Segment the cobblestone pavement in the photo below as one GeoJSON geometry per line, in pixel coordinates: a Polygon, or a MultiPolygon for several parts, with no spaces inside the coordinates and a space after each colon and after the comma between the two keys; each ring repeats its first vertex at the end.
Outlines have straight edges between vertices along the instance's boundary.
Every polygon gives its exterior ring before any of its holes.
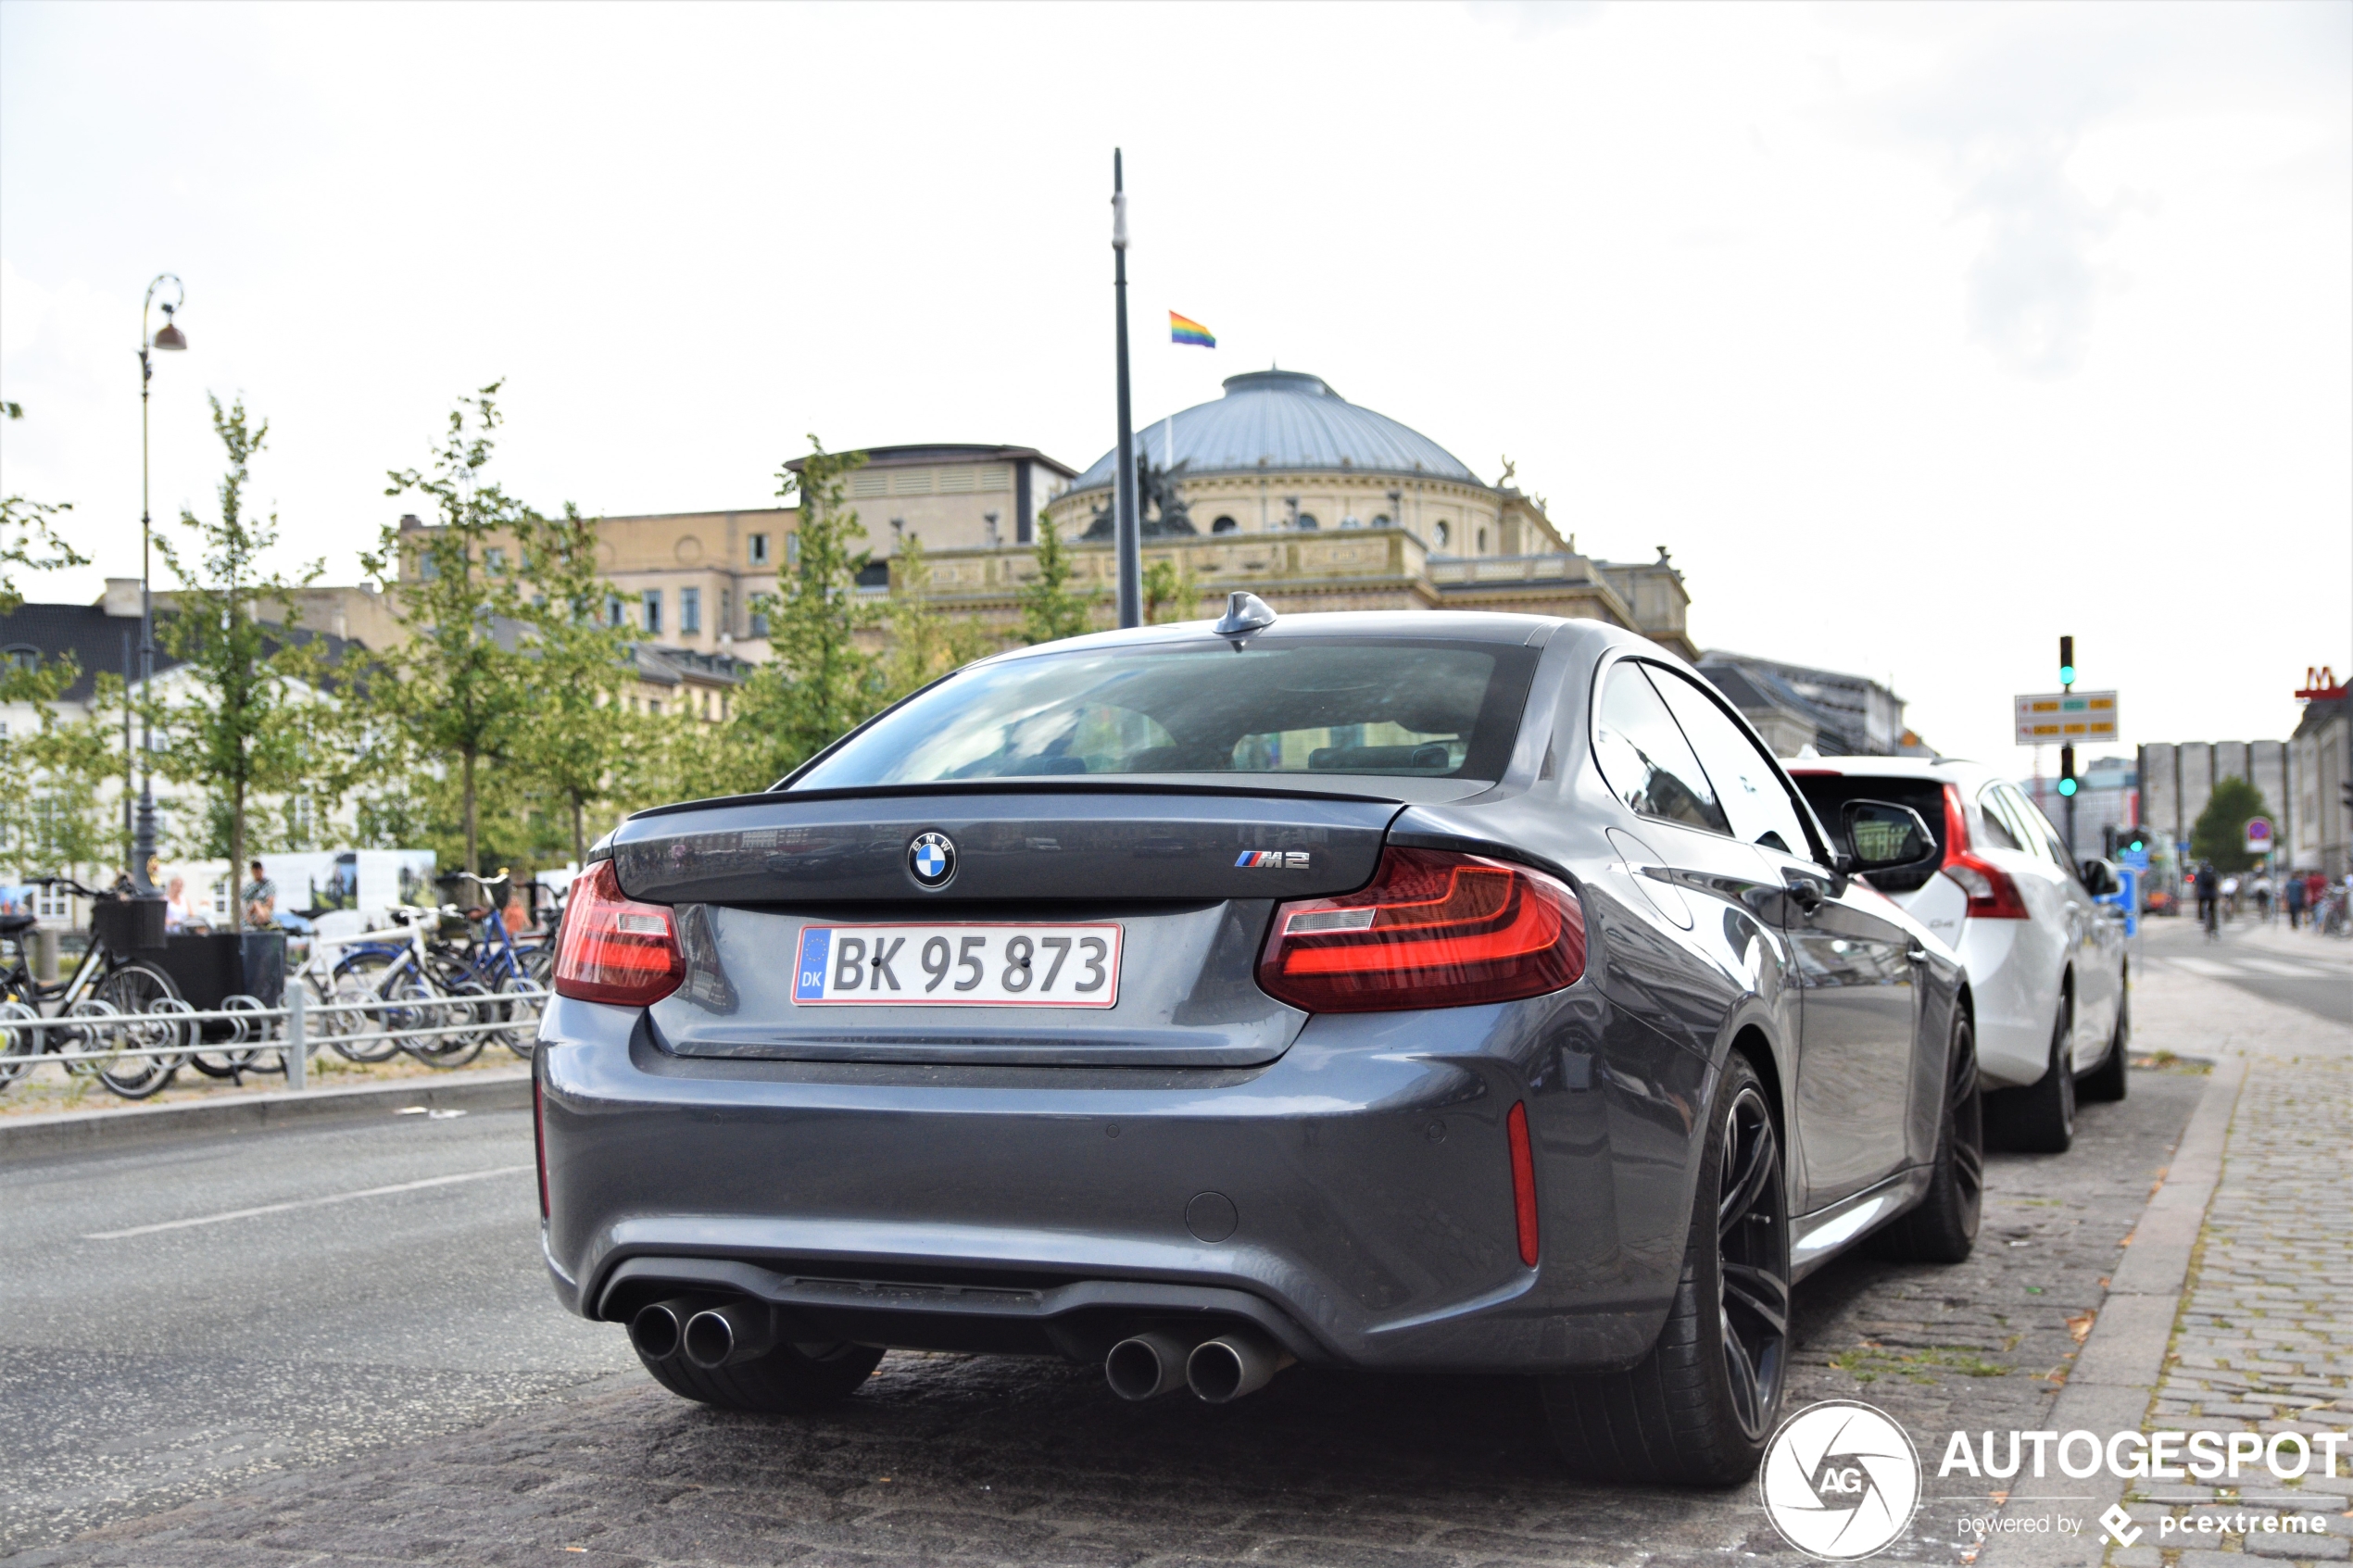
{"type": "MultiPolygon", "coordinates": [[[[611,1563],[711,1564],[929,1561],[1136,1565],[1234,1562],[1404,1567],[1514,1562],[1597,1564],[1801,1561],[1770,1529],[1750,1487],[1703,1493],[1594,1488],[1562,1479],[1529,1384],[1512,1379],[1363,1377],[1293,1370],[1261,1395],[1223,1409],[1179,1398],[1134,1408],[1112,1399],[1095,1371],[1032,1360],[893,1354],[861,1397],[824,1419],[778,1423],[708,1411],[638,1382],[543,1407],[470,1432],[238,1483],[229,1494],[109,1524],[58,1546],[28,1543],[19,1564],[611,1563]]],[[[1891,1558],[1957,1563],[1954,1516],[1992,1506],[1979,1484],[1935,1481],[1934,1455],[1952,1428],[2032,1427],[2044,1422],[2134,1223],[2208,1080],[2183,1071],[2140,1073],[2127,1103],[2086,1107],[2076,1150],[2064,1158],[1994,1157],[1984,1233],[1975,1258],[1952,1269],[1842,1260],[1801,1286],[1792,1407],[1831,1397],[1863,1398],[1897,1416],[1928,1451],[1927,1505],[1891,1558]]]]}
{"type": "MultiPolygon", "coordinates": [[[[2353,1425],[2353,1039],[2284,1008],[2243,1012],[2223,1050],[2247,1059],[2247,1073],[2232,1124],[2222,1172],[2201,1236],[2146,1428],[2262,1434],[2344,1432],[2353,1425]]],[[[2259,1463],[2212,1481],[2140,1482],[2126,1500],[2143,1535],[2133,1547],[2109,1553],[2117,1568],[2214,1568],[2253,1557],[2300,1562],[2346,1562],[2353,1543],[2353,1456],[2347,1456],[2333,1477],[2313,1472],[2284,1483],[2259,1463]],[[2305,1524],[2325,1535],[2292,1533],[2290,1520],[2305,1524]]],[[[2336,959],[2344,985],[2353,990],[2353,967],[2336,959]]]]}

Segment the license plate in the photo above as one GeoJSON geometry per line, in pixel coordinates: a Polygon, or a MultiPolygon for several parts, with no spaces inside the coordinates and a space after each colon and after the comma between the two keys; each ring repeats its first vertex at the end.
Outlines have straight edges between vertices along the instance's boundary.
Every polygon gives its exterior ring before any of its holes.
{"type": "Polygon", "coordinates": [[[793,999],[800,1005],[849,1005],[1111,1008],[1117,999],[1122,928],[1115,923],[1028,924],[964,922],[808,926],[800,934],[793,999]]]}

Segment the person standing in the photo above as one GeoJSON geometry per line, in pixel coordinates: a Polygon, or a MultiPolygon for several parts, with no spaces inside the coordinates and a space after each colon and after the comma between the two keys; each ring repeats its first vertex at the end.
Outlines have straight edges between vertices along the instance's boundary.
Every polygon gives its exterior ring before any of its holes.
{"type": "Polygon", "coordinates": [[[240,893],[239,903],[245,926],[251,929],[271,929],[274,924],[275,906],[278,891],[275,883],[267,877],[262,861],[257,859],[250,862],[251,880],[240,893]]]}
{"type": "Polygon", "coordinates": [[[2291,873],[2285,880],[2283,891],[2283,899],[2291,931],[2299,930],[2307,901],[2307,884],[2303,875],[2291,873]]]}

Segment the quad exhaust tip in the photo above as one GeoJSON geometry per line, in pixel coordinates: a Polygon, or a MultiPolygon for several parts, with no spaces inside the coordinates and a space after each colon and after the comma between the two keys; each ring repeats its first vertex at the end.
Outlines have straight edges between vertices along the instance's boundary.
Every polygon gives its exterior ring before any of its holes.
{"type": "Polygon", "coordinates": [[[1106,1381],[1117,1397],[1129,1401],[1146,1401],[1187,1387],[1205,1403],[1225,1404],[1265,1386],[1276,1374],[1292,1363],[1293,1358],[1254,1330],[1238,1329],[1206,1341],[1164,1331],[1146,1331],[1119,1341],[1104,1358],[1106,1381]]]}
{"type": "Polygon", "coordinates": [[[629,1321],[628,1334],[633,1346],[644,1358],[655,1361],[666,1360],[679,1351],[686,1322],[706,1304],[701,1298],[682,1297],[648,1304],[638,1311],[629,1321]]]}
{"type": "Polygon", "coordinates": [[[1265,1386],[1276,1374],[1292,1363],[1293,1358],[1256,1332],[1238,1330],[1209,1340],[1194,1348],[1185,1361],[1186,1383],[1196,1397],[1210,1404],[1227,1403],[1265,1386]]]}

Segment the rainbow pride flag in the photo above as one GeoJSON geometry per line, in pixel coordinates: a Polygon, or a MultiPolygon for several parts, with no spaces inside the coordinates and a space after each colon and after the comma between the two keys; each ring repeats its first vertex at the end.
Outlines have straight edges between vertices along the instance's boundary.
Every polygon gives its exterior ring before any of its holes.
{"type": "Polygon", "coordinates": [[[1172,343],[1214,348],[1216,340],[1206,327],[1172,310],[1169,316],[1172,343]]]}

